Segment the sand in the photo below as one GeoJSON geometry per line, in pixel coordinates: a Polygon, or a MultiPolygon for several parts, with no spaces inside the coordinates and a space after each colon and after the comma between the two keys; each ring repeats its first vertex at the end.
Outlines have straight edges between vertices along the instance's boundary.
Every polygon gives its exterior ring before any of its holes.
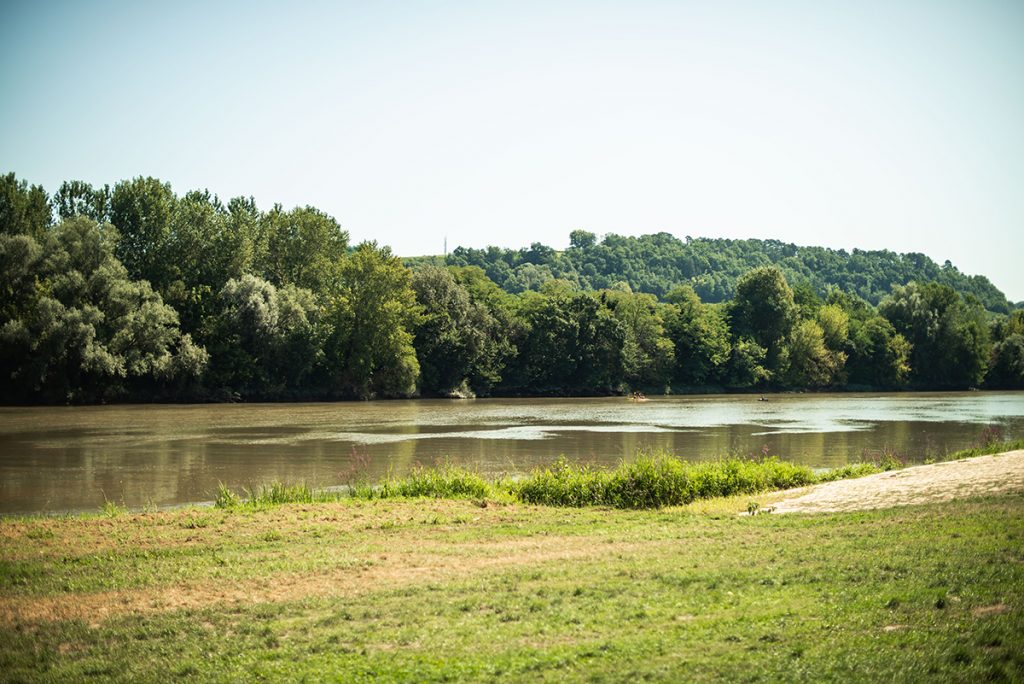
{"type": "Polygon", "coordinates": [[[782,499],[772,504],[774,513],[818,513],[863,510],[952,500],[981,495],[1015,492],[1024,493],[1024,449],[1005,453],[913,467],[871,475],[860,478],[821,484],[786,493],[782,499]]]}

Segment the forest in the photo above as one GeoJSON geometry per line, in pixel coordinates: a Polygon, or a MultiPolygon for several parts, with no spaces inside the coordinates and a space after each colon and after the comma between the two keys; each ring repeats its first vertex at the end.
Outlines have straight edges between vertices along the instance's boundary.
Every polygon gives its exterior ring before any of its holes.
{"type": "Polygon", "coordinates": [[[608,234],[599,242],[595,234],[579,229],[570,232],[570,247],[561,253],[539,243],[518,250],[489,247],[485,249],[457,248],[446,259],[447,265],[479,265],[496,284],[512,294],[539,287],[544,281],[555,278],[566,280],[585,290],[607,289],[625,281],[634,291],[653,294],[663,300],[676,285],[687,282],[704,302],[717,303],[732,299],[739,279],[749,271],[762,266],[777,266],[791,284],[806,284],[823,297],[831,286],[856,295],[874,305],[891,292],[893,284],[934,281],[977,298],[988,311],[1008,314],[1013,308],[1004,295],[984,276],[966,276],[948,261],[941,267],[923,253],[899,254],[891,251],[835,250],[819,247],[804,247],[773,240],[743,240],[692,238],[681,240],[667,233],[631,237],[608,234]]]}
{"type": "Polygon", "coordinates": [[[456,248],[449,256],[402,259],[374,241],[354,245],[335,219],[312,207],[259,209],[252,198],[220,199],[206,190],[177,195],[167,183],[144,176],[97,188],[80,181],[65,182],[52,194],[11,174],[0,176],[0,400],[6,403],[87,403],[125,401],[333,400],[428,396],[596,395],[631,392],[1024,388],[1024,310],[1015,307],[983,276],[965,276],[948,262],[940,267],[923,255],[833,250],[754,240],[677,239],[664,233],[636,238],[572,231],[569,248],[561,252],[537,243],[520,250],[456,248]]]}

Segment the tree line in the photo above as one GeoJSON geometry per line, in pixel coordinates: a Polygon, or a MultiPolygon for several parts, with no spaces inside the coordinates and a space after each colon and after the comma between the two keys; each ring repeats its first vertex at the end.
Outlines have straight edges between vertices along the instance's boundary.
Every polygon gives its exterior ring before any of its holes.
{"type": "MultiPolygon", "coordinates": [[[[520,249],[506,249],[493,246],[482,249],[458,247],[444,261],[449,265],[481,267],[499,286],[512,293],[539,289],[544,282],[554,278],[568,280],[583,290],[601,290],[625,281],[634,291],[654,294],[663,300],[676,285],[688,282],[704,302],[715,303],[732,299],[741,276],[757,267],[773,265],[779,267],[791,284],[805,284],[824,297],[832,287],[854,294],[876,306],[892,289],[892,284],[933,281],[950,286],[959,293],[973,295],[989,311],[1008,314],[1013,308],[1003,293],[984,276],[966,276],[948,261],[941,266],[921,253],[901,254],[886,250],[868,251],[856,249],[850,251],[800,246],[773,240],[741,240],[698,238],[679,239],[665,232],[635,237],[608,234],[598,241],[595,234],[579,229],[570,233],[570,248],[560,252],[539,243],[520,249]]],[[[414,265],[418,260],[406,260],[414,265]]]]}
{"type": "MultiPolygon", "coordinates": [[[[993,313],[975,296],[938,281],[897,284],[876,303],[831,285],[822,294],[808,280],[791,280],[778,265],[762,265],[739,276],[728,301],[705,302],[695,281],[682,279],[657,296],[622,280],[590,290],[575,279],[553,277],[514,293],[500,287],[482,267],[419,258],[407,266],[387,248],[368,241],[354,246],[334,219],[313,207],[259,209],[250,197],[223,201],[205,191],[176,195],[168,184],[146,177],[98,188],[79,181],[63,183],[52,196],[10,174],[0,177],[0,376],[2,401],[62,403],[132,400],[281,400],[427,396],[597,394],[621,392],[784,389],[1024,387],[1024,311],[993,313]]],[[[590,240],[574,233],[574,250],[590,240]]]]}

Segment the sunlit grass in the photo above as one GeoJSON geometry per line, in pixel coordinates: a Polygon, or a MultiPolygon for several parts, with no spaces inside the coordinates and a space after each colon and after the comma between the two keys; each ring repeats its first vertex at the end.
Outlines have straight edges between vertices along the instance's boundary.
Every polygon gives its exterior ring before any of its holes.
{"type": "MultiPolygon", "coordinates": [[[[521,478],[488,479],[475,471],[449,463],[435,468],[417,467],[404,477],[388,477],[376,484],[360,483],[344,488],[319,489],[304,483],[270,483],[239,494],[221,483],[215,502],[216,507],[224,509],[257,509],[289,503],[309,504],[330,502],[352,498],[368,500],[402,498],[463,499],[506,501],[564,507],[601,506],[629,509],[644,509],[686,505],[700,500],[777,491],[837,480],[854,478],[904,467],[904,462],[888,452],[870,462],[854,463],[823,471],[771,457],[756,459],[731,458],[712,461],[688,462],[665,452],[652,452],[609,468],[578,464],[561,459],[549,468],[537,468],[521,478]]],[[[946,461],[1024,448],[1024,439],[1012,442],[993,443],[949,454],[946,461]]],[[[116,514],[118,509],[108,506],[107,514],[116,514]]]]}

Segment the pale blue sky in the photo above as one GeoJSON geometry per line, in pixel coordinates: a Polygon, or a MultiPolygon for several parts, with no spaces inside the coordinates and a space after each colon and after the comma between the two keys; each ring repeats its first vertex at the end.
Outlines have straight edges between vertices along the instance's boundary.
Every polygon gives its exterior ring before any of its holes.
{"type": "Polygon", "coordinates": [[[776,238],[800,244],[919,251],[989,277],[1015,301],[1024,296],[1024,84],[1024,3],[1018,0],[803,2],[368,2],[364,3],[3,2],[0,8],[0,167],[53,191],[64,178],[103,184],[138,175],[160,176],[179,192],[204,187],[222,196],[253,195],[261,206],[311,204],[334,215],[355,240],[376,239],[404,255],[441,252],[442,244],[524,246],[535,240],[564,247],[573,228],[630,234],[666,231],[681,236],[776,238]]]}

